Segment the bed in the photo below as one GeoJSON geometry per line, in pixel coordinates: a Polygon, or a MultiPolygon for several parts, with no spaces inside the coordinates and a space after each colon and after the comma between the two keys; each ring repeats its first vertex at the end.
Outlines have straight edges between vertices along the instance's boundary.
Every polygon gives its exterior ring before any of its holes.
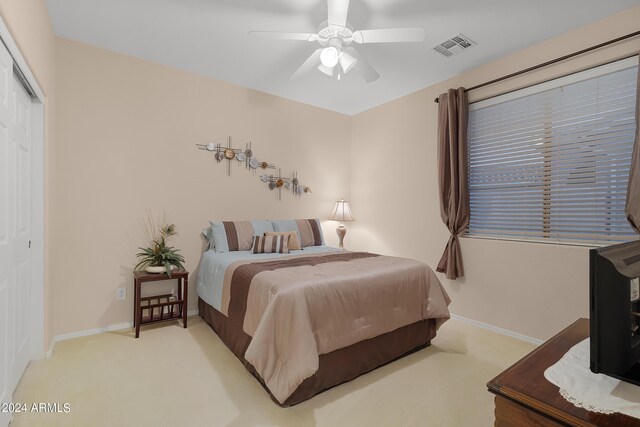
{"type": "Polygon", "coordinates": [[[210,249],[203,253],[197,275],[197,285],[199,314],[264,387],[276,403],[282,406],[293,406],[319,393],[429,345],[440,325],[449,318],[449,298],[434,273],[426,264],[413,260],[360,252],[350,252],[319,244],[285,254],[263,253],[255,254],[247,250],[220,252],[210,249]]]}

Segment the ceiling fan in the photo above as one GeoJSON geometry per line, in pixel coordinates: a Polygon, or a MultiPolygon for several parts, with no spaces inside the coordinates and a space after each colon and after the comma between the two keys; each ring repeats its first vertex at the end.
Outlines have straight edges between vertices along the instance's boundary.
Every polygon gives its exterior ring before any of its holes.
{"type": "Polygon", "coordinates": [[[349,0],[328,0],[328,20],[320,25],[316,34],[308,33],[275,32],[267,31],[251,31],[248,36],[277,40],[291,40],[313,42],[318,42],[321,47],[315,50],[293,74],[290,79],[298,79],[316,68],[323,73],[340,80],[341,76],[352,70],[358,73],[368,82],[376,81],[380,76],[375,70],[357,51],[351,44],[407,42],[420,42],[424,40],[425,32],[423,28],[404,28],[365,30],[354,31],[347,20],[349,0]]]}

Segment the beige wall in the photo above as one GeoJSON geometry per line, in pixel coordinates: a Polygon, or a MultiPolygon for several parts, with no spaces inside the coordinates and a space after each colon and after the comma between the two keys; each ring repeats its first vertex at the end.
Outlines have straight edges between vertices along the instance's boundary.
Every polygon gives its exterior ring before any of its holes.
{"type": "MultiPolygon", "coordinates": [[[[178,226],[180,235],[176,243],[183,251],[190,269],[195,271],[202,245],[198,233],[209,219],[327,216],[335,198],[350,197],[358,221],[349,225],[350,247],[416,258],[435,265],[449,236],[439,217],[436,182],[436,107],[432,99],[447,88],[462,85],[467,87],[637,29],[639,7],[502,59],[351,118],[177,70],[60,39],[55,41],[43,0],[0,0],[0,13],[47,96],[46,123],[46,341],[57,335],[130,321],[132,303],[130,271],[143,238],[137,222],[147,208],[157,213],[165,212],[178,226]],[[195,142],[222,141],[231,134],[236,146],[252,139],[257,156],[282,165],[284,171],[298,170],[303,181],[315,190],[312,196],[295,201],[285,194],[281,203],[251,173],[236,167],[228,178],[222,165],[216,165],[210,154],[194,149],[195,142]],[[128,288],[128,300],[116,303],[114,290],[122,285],[128,288]]],[[[587,252],[586,248],[472,239],[462,239],[467,278],[456,282],[442,280],[453,299],[453,313],[535,337],[546,338],[576,318],[587,315],[587,252]]],[[[610,60],[640,50],[637,39],[524,77],[472,93],[472,100],[610,60]]],[[[334,223],[325,222],[324,231],[329,243],[335,243],[334,223]]],[[[191,308],[195,308],[195,288],[191,286],[191,308]]]]}
{"type": "MultiPolygon", "coordinates": [[[[135,249],[145,243],[138,222],[148,208],[155,214],[165,213],[177,226],[179,234],[175,245],[183,251],[189,271],[195,271],[200,258],[202,243],[199,233],[213,219],[328,217],[336,199],[349,196],[349,157],[350,117],[207,78],[58,38],[56,46],[57,188],[58,196],[54,218],[55,247],[50,272],[55,282],[53,331],[57,335],[132,321],[132,267],[136,264],[135,249]],[[284,174],[297,170],[302,183],[312,187],[313,193],[297,199],[284,191],[281,202],[254,174],[234,164],[231,177],[227,177],[225,164],[216,164],[213,154],[195,149],[195,143],[226,142],[227,135],[233,136],[233,146],[241,147],[250,140],[257,158],[281,165],[284,174]],[[127,301],[115,301],[116,287],[128,287],[127,301]]],[[[336,244],[335,223],[326,221],[323,228],[329,243],[336,244]]],[[[190,309],[196,308],[195,275],[191,275],[190,309]]]]}
{"type": "Polygon", "coordinates": [[[55,88],[54,60],[55,40],[46,6],[43,0],[0,0],[0,15],[38,82],[46,97],[45,108],[45,332],[45,349],[49,344],[53,335],[50,326],[52,322],[53,314],[49,303],[52,295],[52,278],[48,273],[50,265],[50,256],[52,237],[51,233],[54,181],[54,120],[55,88]]]}
{"type": "MultiPolygon", "coordinates": [[[[637,30],[637,24],[640,20],[640,6],[472,70],[449,80],[355,116],[352,123],[351,188],[352,206],[358,221],[351,225],[352,247],[420,259],[433,266],[437,264],[448,237],[448,231],[441,221],[439,213],[436,158],[437,106],[432,100],[448,88],[462,86],[469,87],[637,30]]],[[[588,248],[582,247],[464,238],[462,242],[466,278],[451,282],[440,276],[453,301],[451,307],[453,313],[539,339],[546,339],[579,317],[588,317],[588,248]]],[[[531,74],[470,93],[471,101],[622,57],[640,51],[640,42],[637,38],[531,74]]]]}

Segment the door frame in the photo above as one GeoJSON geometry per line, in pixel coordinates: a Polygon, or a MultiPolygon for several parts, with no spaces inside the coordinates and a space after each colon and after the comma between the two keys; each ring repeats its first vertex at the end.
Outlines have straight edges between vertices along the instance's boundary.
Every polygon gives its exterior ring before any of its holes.
{"type": "Polygon", "coordinates": [[[45,285],[44,281],[45,261],[45,219],[44,215],[45,185],[44,175],[45,161],[45,108],[47,100],[45,95],[20,51],[3,19],[0,16],[0,37],[36,96],[32,98],[32,163],[31,167],[32,189],[31,213],[32,218],[31,257],[32,267],[30,289],[31,304],[30,309],[30,331],[31,361],[45,358],[45,285]]]}

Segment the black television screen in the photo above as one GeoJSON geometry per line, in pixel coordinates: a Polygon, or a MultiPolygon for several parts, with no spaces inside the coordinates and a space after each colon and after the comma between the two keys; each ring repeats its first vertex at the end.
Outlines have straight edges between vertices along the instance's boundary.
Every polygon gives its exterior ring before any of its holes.
{"type": "Polygon", "coordinates": [[[603,373],[636,384],[640,385],[640,240],[626,243],[590,250],[590,339],[591,371],[595,373],[603,373]]]}

